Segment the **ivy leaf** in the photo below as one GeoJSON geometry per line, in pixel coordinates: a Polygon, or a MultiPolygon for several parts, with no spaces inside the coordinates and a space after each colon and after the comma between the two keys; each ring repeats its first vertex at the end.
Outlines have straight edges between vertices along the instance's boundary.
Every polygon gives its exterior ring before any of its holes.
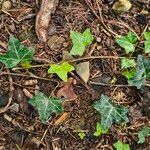
{"type": "Polygon", "coordinates": [[[116,39],[117,44],[121,46],[121,47],[125,49],[125,51],[127,54],[131,52],[134,52],[135,50],[135,43],[137,42],[137,38],[135,34],[131,32],[129,32],[128,35],[124,36],[122,36],[116,39]]]}
{"type": "Polygon", "coordinates": [[[86,135],[84,132],[80,132],[78,135],[82,141],[85,137],[86,135]]]}
{"type": "Polygon", "coordinates": [[[26,63],[22,63],[21,65],[23,68],[27,68],[28,69],[32,67],[33,66],[29,63],[31,62],[24,62],[26,63]]]}
{"type": "Polygon", "coordinates": [[[122,74],[124,76],[129,80],[133,78],[134,77],[136,73],[136,69],[135,68],[131,68],[131,69],[123,71],[122,74]]]}
{"type": "Polygon", "coordinates": [[[99,122],[97,122],[96,126],[96,130],[93,135],[98,137],[99,136],[102,134],[104,134],[108,132],[108,129],[104,130],[99,122]]]}
{"type": "Polygon", "coordinates": [[[70,52],[71,55],[77,55],[82,56],[85,51],[86,46],[90,45],[92,42],[94,38],[93,37],[90,31],[91,30],[87,28],[83,33],[83,34],[73,31],[70,31],[70,36],[72,40],[73,44],[73,46],[70,52]]]}
{"type": "Polygon", "coordinates": [[[33,55],[35,52],[36,51],[32,48],[27,47],[22,45],[17,38],[13,37],[10,37],[8,44],[8,50],[5,54],[1,55],[0,56],[0,61],[5,64],[6,67],[8,68],[12,68],[17,65],[21,62],[22,63],[30,62],[32,59],[33,55]]]}
{"type": "Polygon", "coordinates": [[[108,96],[104,95],[102,95],[100,100],[95,102],[94,102],[93,106],[101,115],[101,124],[103,129],[105,130],[110,128],[113,123],[127,123],[129,121],[127,116],[128,110],[126,107],[120,106],[113,106],[111,102],[110,103],[110,98],[108,96]]]}
{"type": "Polygon", "coordinates": [[[119,140],[112,145],[118,150],[130,150],[129,144],[125,144],[123,143],[119,140]]]}
{"type": "Polygon", "coordinates": [[[145,47],[145,53],[150,53],[150,32],[144,32],[144,36],[146,40],[144,43],[145,47]]]}
{"type": "Polygon", "coordinates": [[[58,114],[63,112],[62,101],[63,103],[62,99],[54,98],[49,98],[41,92],[37,91],[35,94],[35,96],[31,99],[29,100],[29,104],[30,104],[35,107],[38,111],[39,117],[43,123],[45,123],[49,120],[49,116],[50,117],[52,113],[54,113],[58,114]]]}
{"type": "Polygon", "coordinates": [[[134,67],[136,64],[134,59],[123,58],[122,60],[121,58],[121,69],[126,69],[127,68],[134,67]]]}
{"type": "Polygon", "coordinates": [[[48,71],[48,73],[56,73],[63,81],[67,82],[67,73],[73,71],[74,69],[74,67],[67,62],[65,62],[60,65],[56,64],[52,64],[48,71]]]}
{"type": "Polygon", "coordinates": [[[145,138],[148,137],[149,133],[150,132],[148,127],[146,125],[142,130],[138,132],[138,139],[139,137],[138,143],[144,143],[145,142],[145,138]]]}
{"type": "Polygon", "coordinates": [[[137,87],[137,89],[140,89],[143,84],[144,86],[146,78],[150,78],[150,61],[145,59],[142,55],[138,55],[136,70],[136,72],[134,76],[129,80],[128,81],[129,84],[137,87]]]}

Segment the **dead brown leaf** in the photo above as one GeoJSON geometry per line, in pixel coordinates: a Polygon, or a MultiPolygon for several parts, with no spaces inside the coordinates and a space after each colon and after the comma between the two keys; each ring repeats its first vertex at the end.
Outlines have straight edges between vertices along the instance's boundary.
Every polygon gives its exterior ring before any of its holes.
{"type": "Polygon", "coordinates": [[[76,80],[72,78],[69,78],[68,83],[67,81],[66,85],[63,86],[57,93],[57,97],[61,97],[59,98],[63,97],[68,100],[75,100],[77,97],[78,96],[74,93],[73,86],[74,85],[76,84],[76,80]]]}
{"type": "Polygon", "coordinates": [[[54,125],[58,126],[59,125],[62,123],[68,118],[69,114],[70,113],[65,112],[55,121],[54,125]]]}
{"type": "Polygon", "coordinates": [[[36,23],[35,27],[36,29],[36,33],[38,37],[39,40],[43,42],[46,42],[47,40],[47,29],[49,25],[51,15],[55,10],[58,3],[58,0],[42,0],[41,4],[41,8],[40,8],[39,12],[36,17],[36,23]]]}
{"type": "Polygon", "coordinates": [[[76,72],[85,83],[87,83],[89,79],[90,73],[89,65],[89,61],[85,62],[84,62],[76,65],[76,72]]]}

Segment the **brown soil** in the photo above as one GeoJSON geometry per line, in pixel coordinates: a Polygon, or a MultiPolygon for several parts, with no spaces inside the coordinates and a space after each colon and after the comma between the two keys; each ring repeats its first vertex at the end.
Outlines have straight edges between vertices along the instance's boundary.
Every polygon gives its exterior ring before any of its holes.
{"type": "MultiPolygon", "coordinates": [[[[60,116],[53,115],[48,124],[42,124],[38,117],[37,111],[33,107],[29,106],[29,110],[24,110],[25,106],[17,111],[8,110],[0,114],[0,150],[32,149],[55,150],[114,150],[113,143],[120,139],[122,141],[129,144],[132,150],[150,150],[150,138],[147,138],[144,144],[138,144],[137,132],[141,130],[144,125],[150,126],[150,113],[149,109],[150,105],[150,87],[144,87],[140,90],[138,90],[134,87],[114,87],[88,84],[84,84],[75,72],[68,76],[75,78],[78,82],[73,87],[78,99],[64,102],[64,111],[69,113],[69,118],[63,123],[57,126],[52,125],[60,116]],[[92,103],[100,98],[101,94],[105,94],[111,97],[114,101],[114,103],[121,104],[129,108],[129,115],[130,123],[126,126],[115,124],[111,127],[109,133],[103,135],[98,137],[94,137],[93,134],[95,130],[96,124],[100,120],[100,116],[92,106],[92,103]],[[77,133],[83,132],[87,133],[85,139],[81,140],[77,133]],[[11,119],[9,122],[8,115],[11,119]]],[[[48,31],[47,30],[50,39],[53,35],[64,38],[50,49],[48,45],[49,43],[40,43],[36,37],[35,26],[35,18],[40,6],[39,1],[31,0],[12,0],[10,11],[6,12],[0,11],[0,52],[1,54],[7,50],[7,45],[10,35],[17,37],[24,45],[36,47],[36,52],[35,57],[41,59],[48,59],[54,62],[58,62],[62,60],[62,51],[65,50],[70,51],[72,45],[69,36],[69,32],[71,29],[82,32],[87,28],[90,28],[94,36],[94,42],[87,48],[85,56],[89,56],[90,52],[94,56],[125,56],[123,50],[116,43],[113,34],[106,29],[106,27],[115,33],[120,35],[124,35],[130,31],[134,31],[140,36],[149,22],[150,14],[144,15],[145,20],[141,20],[139,15],[143,9],[149,11],[150,5],[139,0],[132,1],[132,8],[127,12],[120,15],[116,14],[112,11],[112,6],[116,0],[101,0],[100,4],[101,14],[102,18],[99,19],[99,9],[96,4],[96,0],[73,0],[60,0],[55,12],[51,17],[51,21],[48,31]],[[24,19],[25,16],[28,16],[32,14],[28,19],[24,19]],[[95,47],[93,51],[91,51],[94,45],[95,47]]],[[[37,79],[37,85],[41,92],[45,93],[48,96],[56,93],[63,83],[56,75],[52,76],[47,74],[47,67],[41,67],[37,68],[17,70],[15,71],[11,70],[9,71],[13,81],[13,85],[15,89],[13,99],[11,104],[15,103],[19,104],[17,95],[19,90],[25,88],[33,94],[35,90],[35,86],[24,86],[23,84],[25,80],[32,79],[37,79]],[[36,75],[36,78],[30,76],[30,74],[36,75]],[[29,75],[25,77],[21,75],[27,74],[29,75]]],[[[126,85],[127,83],[126,79],[121,75],[120,62],[118,59],[94,59],[90,61],[90,80],[98,81],[107,80],[106,78],[114,77],[118,78],[116,84],[122,85],[126,85]]],[[[1,73],[0,80],[0,106],[3,107],[7,104],[9,95],[9,74],[3,64],[0,64],[0,69],[1,73]]],[[[139,44],[138,54],[142,53],[140,47],[143,46],[142,40],[139,44]]],[[[23,95],[22,98],[27,102],[27,97],[23,95]]],[[[41,62],[34,61],[33,64],[41,64],[41,62]]],[[[2,2],[0,2],[0,6],[2,6],[2,2]]],[[[22,105],[26,105],[25,101],[22,105]]]]}

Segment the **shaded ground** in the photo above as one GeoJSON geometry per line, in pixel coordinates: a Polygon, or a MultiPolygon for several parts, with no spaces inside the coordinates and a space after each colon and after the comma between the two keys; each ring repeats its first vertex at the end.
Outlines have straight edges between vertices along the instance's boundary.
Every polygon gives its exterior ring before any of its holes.
{"type": "MultiPolygon", "coordinates": [[[[76,100],[70,101],[66,101],[64,104],[64,110],[69,113],[69,117],[63,124],[56,127],[53,124],[58,117],[54,115],[47,125],[42,124],[38,118],[36,110],[30,106],[29,110],[24,110],[20,109],[17,113],[9,110],[0,115],[0,149],[54,149],[54,147],[59,147],[63,150],[113,150],[113,143],[119,139],[130,144],[131,150],[150,150],[150,141],[149,137],[144,144],[137,144],[137,133],[145,125],[150,126],[149,114],[150,98],[150,87],[143,87],[140,91],[133,87],[113,87],[96,85],[84,84],[75,73],[69,75],[73,77],[77,80],[77,84],[73,87],[78,97],[76,100]],[[95,130],[96,122],[98,122],[100,118],[96,111],[93,109],[92,104],[95,100],[99,99],[101,94],[105,94],[111,97],[114,101],[114,103],[121,104],[128,107],[130,111],[129,115],[130,123],[126,126],[113,125],[110,129],[110,132],[97,138],[92,135],[95,130]],[[88,134],[85,139],[81,140],[77,134],[84,131],[88,134]]],[[[95,39],[91,46],[87,48],[86,56],[124,56],[122,49],[116,44],[112,33],[108,32],[107,28],[119,35],[124,35],[129,31],[134,31],[140,36],[149,22],[149,14],[144,15],[144,21],[139,19],[142,9],[149,11],[149,4],[137,0],[132,3],[132,10],[121,15],[117,15],[113,13],[112,8],[114,1],[105,0],[100,4],[101,12],[101,16],[95,0],[91,0],[91,6],[90,8],[84,0],[79,1],[61,0],[54,14],[52,15],[50,28],[48,29],[49,38],[54,35],[61,36],[62,40],[51,47],[48,46],[49,43],[43,44],[39,43],[35,33],[35,17],[40,5],[37,1],[30,0],[22,1],[14,0],[8,13],[0,11],[0,54],[6,51],[7,42],[11,34],[16,37],[26,45],[36,47],[36,53],[35,57],[41,59],[48,59],[58,63],[62,58],[62,50],[71,50],[71,41],[69,37],[69,31],[72,29],[80,32],[84,31],[87,27],[91,29],[95,39]],[[94,13],[102,17],[101,20],[94,15],[94,13]],[[29,18],[25,18],[27,15],[29,18]]],[[[42,68],[37,68],[18,70],[14,71],[10,70],[13,81],[16,93],[13,98],[12,105],[14,102],[18,103],[18,91],[25,88],[33,94],[35,90],[35,86],[24,86],[23,84],[25,80],[37,78],[37,85],[40,90],[41,91],[48,95],[55,94],[60,87],[61,82],[59,78],[47,74],[47,67],[40,67],[42,68]],[[31,77],[31,73],[37,76],[31,77]],[[22,77],[25,73],[27,77],[22,77]]],[[[117,84],[123,85],[127,83],[126,79],[122,76],[118,59],[94,59],[90,61],[90,80],[103,80],[104,84],[107,77],[117,77],[117,84]]],[[[0,105],[4,107],[7,103],[9,89],[9,77],[7,73],[5,75],[1,75],[0,84],[0,105]]],[[[1,63],[0,66],[1,74],[7,71],[1,63]]],[[[142,53],[141,46],[143,46],[143,42],[141,41],[138,48],[138,53],[142,53]]],[[[35,61],[34,64],[40,64],[40,62],[35,61]]],[[[24,95],[23,97],[27,102],[27,99],[24,95]]]]}

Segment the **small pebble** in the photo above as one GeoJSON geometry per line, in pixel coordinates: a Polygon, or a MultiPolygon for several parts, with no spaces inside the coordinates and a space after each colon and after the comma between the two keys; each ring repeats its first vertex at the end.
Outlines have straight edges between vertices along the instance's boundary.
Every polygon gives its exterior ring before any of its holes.
{"type": "Polygon", "coordinates": [[[147,23],[147,20],[145,15],[140,14],[136,16],[136,20],[138,23],[143,25],[147,23]]]}
{"type": "Polygon", "coordinates": [[[96,40],[99,44],[101,42],[101,38],[99,37],[97,37],[96,40]]]}

